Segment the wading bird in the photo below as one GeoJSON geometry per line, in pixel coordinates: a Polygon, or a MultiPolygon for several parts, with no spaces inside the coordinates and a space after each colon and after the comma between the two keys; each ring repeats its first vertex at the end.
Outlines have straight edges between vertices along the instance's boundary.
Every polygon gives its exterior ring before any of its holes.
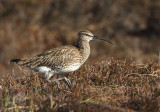
{"type": "Polygon", "coordinates": [[[66,82],[71,89],[71,83],[69,79],[65,77],[63,78],[59,78],[59,75],[72,72],[80,68],[83,64],[88,58],[90,54],[90,46],[89,44],[90,40],[98,39],[103,40],[111,44],[113,43],[108,40],[97,36],[95,36],[89,31],[87,30],[83,31],[80,31],[77,36],[78,36],[77,44],[76,46],[68,45],[54,48],[46,51],[42,53],[37,55],[30,58],[24,59],[13,59],[9,62],[13,63],[13,62],[18,64],[19,66],[24,67],[30,68],[30,69],[40,73],[40,74],[44,74],[45,77],[48,82],[55,82],[59,83],[57,82],[61,80],[67,81],[66,82]],[[53,80],[50,80],[50,79],[53,75],[57,75],[57,79],[53,80]]]}

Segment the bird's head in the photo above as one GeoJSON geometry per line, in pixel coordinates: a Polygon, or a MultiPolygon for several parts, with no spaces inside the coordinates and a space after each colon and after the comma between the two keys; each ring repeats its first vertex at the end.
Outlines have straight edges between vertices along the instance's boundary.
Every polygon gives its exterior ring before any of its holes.
{"type": "Polygon", "coordinates": [[[82,40],[84,40],[88,42],[91,40],[97,39],[106,41],[110,43],[111,45],[112,43],[112,42],[104,38],[102,38],[98,36],[93,35],[90,31],[86,30],[84,31],[80,31],[78,34],[78,38],[82,40]]]}

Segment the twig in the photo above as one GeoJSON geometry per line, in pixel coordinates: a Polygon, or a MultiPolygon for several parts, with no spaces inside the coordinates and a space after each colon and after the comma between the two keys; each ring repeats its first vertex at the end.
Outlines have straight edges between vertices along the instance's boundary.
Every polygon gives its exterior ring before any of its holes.
{"type": "Polygon", "coordinates": [[[156,70],[158,71],[155,71],[151,74],[145,74],[133,73],[127,74],[127,76],[132,75],[144,76],[142,75],[146,76],[154,76],[159,77],[157,76],[159,75],[154,73],[160,72],[160,70],[156,70]]]}
{"type": "MultiPolygon", "coordinates": [[[[7,110],[18,109],[16,108],[21,109],[26,109],[33,108],[33,106],[17,106],[15,107],[6,108],[7,110]]],[[[37,105],[34,106],[36,109],[39,109],[37,105]]]]}

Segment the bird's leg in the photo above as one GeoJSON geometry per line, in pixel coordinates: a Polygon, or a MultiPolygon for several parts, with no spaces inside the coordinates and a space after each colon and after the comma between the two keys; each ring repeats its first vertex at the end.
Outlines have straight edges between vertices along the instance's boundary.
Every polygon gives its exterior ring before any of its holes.
{"type": "Polygon", "coordinates": [[[51,82],[50,77],[51,79],[52,75],[50,72],[49,74],[45,74],[45,77],[48,82],[51,82]]]}
{"type": "Polygon", "coordinates": [[[57,79],[53,80],[50,80],[50,79],[53,74],[52,73],[48,73],[50,74],[45,75],[47,81],[50,82],[56,82],[59,88],[59,81],[63,80],[67,83],[69,88],[71,88],[71,83],[69,79],[65,77],[63,78],[59,78],[59,75],[57,75],[57,79]]]}
{"type": "MultiPolygon", "coordinates": [[[[56,81],[56,82],[58,86],[59,89],[59,81],[56,81]]],[[[57,75],[57,79],[59,79],[59,75],[57,75]]]]}
{"type": "Polygon", "coordinates": [[[71,83],[69,79],[65,77],[63,78],[59,78],[51,81],[53,82],[57,82],[63,80],[67,83],[69,88],[71,88],[71,83]]]}
{"type": "Polygon", "coordinates": [[[47,82],[51,82],[50,78],[46,78],[47,82]]]}
{"type": "Polygon", "coordinates": [[[64,77],[64,81],[66,81],[66,83],[67,83],[69,88],[71,88],[72,84],[71,86],[71,82],[68,78],[64,77]]]}

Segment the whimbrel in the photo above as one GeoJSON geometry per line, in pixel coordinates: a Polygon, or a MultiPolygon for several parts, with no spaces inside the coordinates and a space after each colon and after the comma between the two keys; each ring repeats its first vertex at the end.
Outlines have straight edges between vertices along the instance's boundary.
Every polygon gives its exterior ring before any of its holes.
{"type": "Polygon", "coordinates": [[[78,36],[77,46],[68,45],[54,48],[46,51],[42,53],[27,59],[13,59],[12,58],[11,63],[14,62],[18,64],[19,66],[24,67],[30,68],[30,69],[40,73],[40,74],[44,74],[45,77],[48,82],[57,82],[58,84],[58,81],[63,80],[67,83],[69,87],[71,87],[71,83],[69,79],[65,77],[63,78],[59,78],[59,74],[60,75],[67,73],[72,72],[80,68],[83,64],[88,58],[90,54],[90,48],[89,41],[94,39],[98,39],[106,41],[111,44],[113,43],[108,40],[97,36],[95,36],[89,31],[87,30],[83,31],[80,31],[77,36],[78,36]],[[50,80],[51,77],[56,74],[57,74],[57,79],[53,80],[50,80]]]}

